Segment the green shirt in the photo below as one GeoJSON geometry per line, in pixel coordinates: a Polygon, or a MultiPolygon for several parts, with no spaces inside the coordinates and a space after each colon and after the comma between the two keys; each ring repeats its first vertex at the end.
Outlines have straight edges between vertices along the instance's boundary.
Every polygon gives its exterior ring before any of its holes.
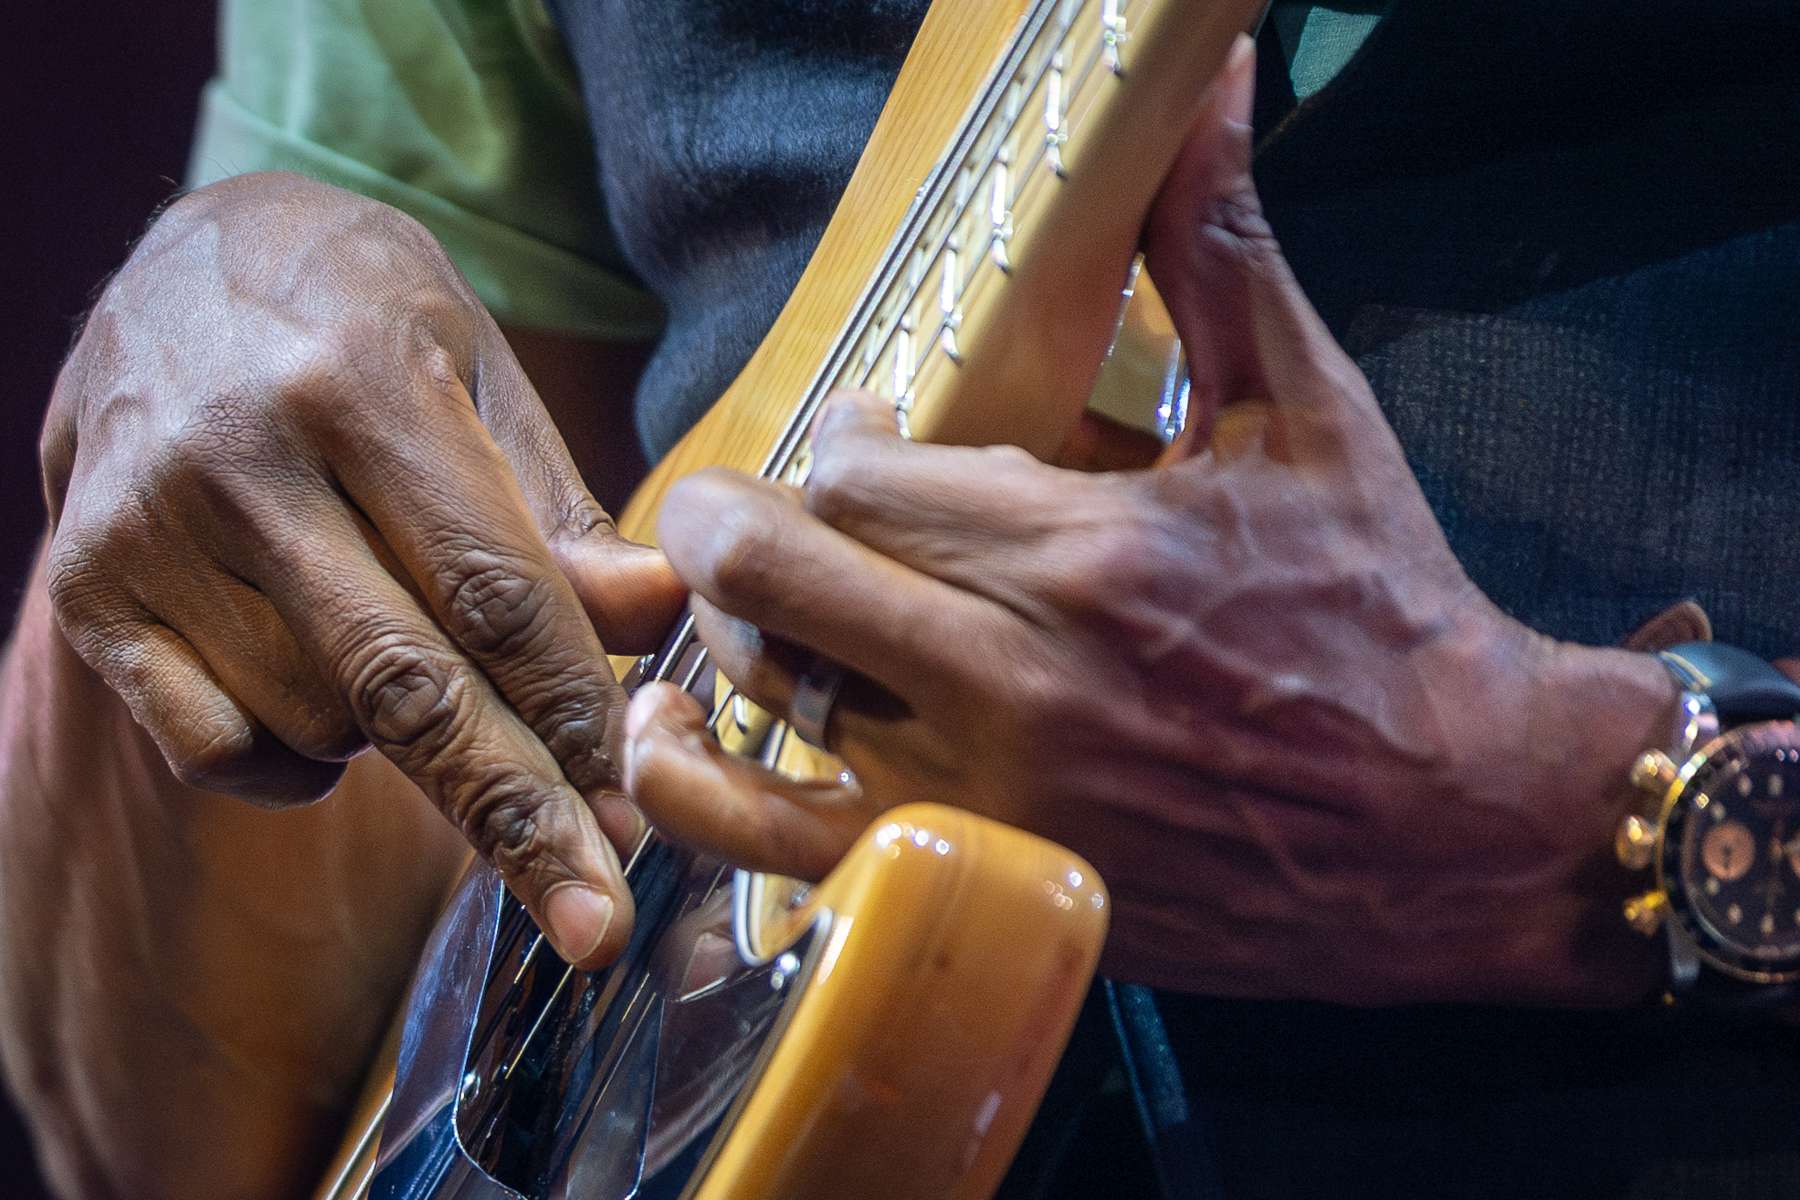
{"type": "MultiPolygon", "coordinates": [[[[661,323],[658,303],[632,276],[613,245],[597,183],[588,124],[573,71],[541,0],[221,0],[221,71],[205,92],[187,180],[192,187],[253,170],[292,170],[388,203],[417,218],[438,238],[499,322],[615,340],[653,338],[661,323]]],[[[1379,18],[1365,3],[1310,4],[1279,0],[1274,10],[1297,96],[1310,95],[1336,74],[1379,18]]]]}

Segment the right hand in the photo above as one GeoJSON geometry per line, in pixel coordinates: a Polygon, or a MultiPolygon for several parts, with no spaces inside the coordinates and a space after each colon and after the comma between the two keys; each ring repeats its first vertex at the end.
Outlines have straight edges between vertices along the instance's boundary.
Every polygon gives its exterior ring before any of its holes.
{"type": "Polygon", "coordinates": [[[371,745],[397,765],[499,870],[566,959],[586,966],[614,958],[630,931],[631,904],[615,849],[635,836],[642,820],[619,793],[619,725],[624,699],[602,649],[646,650],[672,620],[683,593],[659,553],[623,540],[581,480],[568,450],[500,332],[429,233],[394,209],[294,176],[251,174],[197,191],[168,209],[105,290],[57,382],[43,435],[42,462],[53,526],[48,581],[58,623],[75,650],[117,692],[184,783],[273,805],[304,803],[331,790],[351,756],[371,745]]]}

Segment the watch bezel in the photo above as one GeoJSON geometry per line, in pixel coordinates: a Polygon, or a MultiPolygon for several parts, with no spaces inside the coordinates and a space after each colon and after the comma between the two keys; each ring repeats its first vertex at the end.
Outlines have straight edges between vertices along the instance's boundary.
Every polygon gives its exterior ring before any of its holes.
{"type": "Polygon", "coordinates": [[[1800,951],[1771,967],[1770,961],[1735,949],[1710,929],[1698,915],[1686,889],[1678,861],[1682,836],[1687,823],[1699,810],[1690,791],[1693,781],[1727,746],[1745,740],[1752,732],[1772,726],[1787,726],[1791,743],[1800,748],[1800,725],[1793,719],[1746,723],[1715,734],[1684,761],[1666,799],[1661,820],[1655,864],[1657,888],[1667,897],[1670,934],[1682,938],[1704,964],[1734,979],[1758,985],[1776,985],[1800,982],[1800,951]]]}

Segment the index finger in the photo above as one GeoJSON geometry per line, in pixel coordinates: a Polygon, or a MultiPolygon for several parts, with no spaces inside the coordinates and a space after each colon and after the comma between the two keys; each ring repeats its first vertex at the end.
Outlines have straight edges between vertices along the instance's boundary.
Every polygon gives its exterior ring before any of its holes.
{"type": "Polygon", "coordinates": [[[333,447],[330,463],[340,482],[395,555],[450,641],[475,664],[559,765],[570,784],[590,801],[619,791],[617,720],[626,702],[586,610],[555,561],[507,459],[488,433],[459,379],[422,379],[416,394],[399,402],[413,417],[401,434],[366,429],[356,444],[333,447]]]}
{"type": "Polygon", "coordinates": [[[498,871],[567,961],[596,967],[616,956],[628,937],[633,905],[615,852],[592,809],[544,744],[381,563],[346,512],[314,513],[303,543],[290,548],[292,561],[331,562],[332,571],[294,570],[265,584],[265,593],[342,696],[355,722],[373,745],[411,778],[498,871]]]}

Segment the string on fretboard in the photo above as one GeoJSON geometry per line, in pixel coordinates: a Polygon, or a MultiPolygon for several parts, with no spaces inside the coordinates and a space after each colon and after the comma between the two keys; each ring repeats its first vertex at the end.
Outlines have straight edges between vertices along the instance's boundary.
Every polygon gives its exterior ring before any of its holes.
{"type": "MultiPolygon", "coordinates": [[[[1022,21],[1021,29],[948,154],[919,193],[877,275],[787,422],[760,472],[761,477],[803,486],[811,468],[810,427],[829,391],[842,387],[870,390],[892,401],[901,433],[908,436],[919,378],[936,364],[956,368],[966,348],[959,343],[965,303],[975,286],[1011,269],[1009,246],[1016,234],[1015,214],[1035,189],[1052,187],[1069,174],[1066,155],[1085,100],[1111,76],[1124,74],[1130,0],[1039,0],[1022,21]]],[[[641,660],[626,682],[630,689],[649,682],[671,682],[691,693],[705,674],[709,657],[688,614],[655,653],[641,660]]],[[[512,1075],[576,972],[568,967],[496,1080],[512,1075]]],[[[721,722],[744,709],[744,697],[728,684],[719,689],[706,728],[717,735],[721,722]]],[[[636,894],[639,863],[669,851],[653,830],[646,832],[625,863],[636,894]]],[[[757,755],[766,767],[776,768],[791,728],[776,720],[757,755]]],[[[508,1005],[544,941],[540,932],[526,951],[501,1007],[508,1005]]],[[[476,1037],[475,1045],[485,1044],[493,1029],[476,1037]]]]}
{"type": "MultiPolygon", "coordinates": [[[[1028,16],[1022,37],[991,82],[956,151],[939,167],[936,194],[928,183],[890,252],[872,295],[842,333],[824,369],[798,405],[760,475],[803,486],[811,470],[810,426],[826,396],[837,387],[869,390],[892,401],[903,436],[915,402],[914,383],[935,359],[953,367],[963,360],[958,340],[966,300],[973,288],[993,274],[1009,272],[1008,246],[1015,234],[1014,212],[1030,191],[1067,177],[1065,148],[1074,131],[1071,115],[1104,77],[1123,73],[1130,0],[1048,0],[1028,16]]],[[[690,690],[707,666],[705,650],[689,659],[695,633],[688,617],[661,651],[644,663],[643,679],[667,681],[680,669],[680,686],[690,690]]],[[[739,694],[727,686],[716,699],[707,728],[716,733],[739,694]]]]}

